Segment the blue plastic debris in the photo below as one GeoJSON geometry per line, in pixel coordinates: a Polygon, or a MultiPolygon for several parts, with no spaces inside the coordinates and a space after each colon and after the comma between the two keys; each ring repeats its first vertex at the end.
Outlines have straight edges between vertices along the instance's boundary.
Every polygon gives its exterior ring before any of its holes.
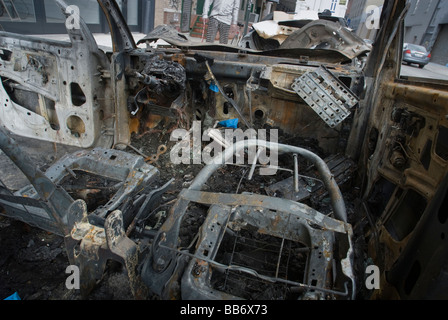
{"type": "Polygon", "coordinates": [[[8,297],[3,300],[21,300],[17,292],[15,292],[15,293],[8,297]]]}
{"type": "Polygon", "coordinates": [[[219,92],[219,87],[218,89],[217,85],[212,82],[209,87],[209,89],[216,93],[219,92]]]}
{"type": "Polygon", "coordinates": [[[230,128],[231,128],[237,129],[238,122],[238,118],[234,119],[231,119],[220,121],[218,124],[225,127],[230,128]]]}

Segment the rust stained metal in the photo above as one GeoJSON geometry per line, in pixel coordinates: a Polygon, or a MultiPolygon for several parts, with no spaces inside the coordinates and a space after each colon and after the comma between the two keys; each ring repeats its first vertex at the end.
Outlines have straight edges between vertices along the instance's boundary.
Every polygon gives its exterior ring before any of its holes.
{"type": "MultiPolygon", "coordinates": [[[[332,246],[333,240],[329,232],[323,229],[314,229],[307,224],[301,225],[292,213],[280,212],[276,214],[266,208],[270,206],[262,199],[251,201],[247,208],[245,203],[239,203],[243,206],[234,208],[232,201],[237,199],[232,196],[222,202],[223,197],[218,198],[208,197],[208,201],[220,201],[210,208],[209,213],[200,233],[200,237],[195,254],[179,252],[193,258],[184,274],[182,282],[184,298],[231,298],[233,296],[211,288],[209,281],[211,275],[216,269],[242,272],[267,281],[285,283],[316,290],[320,292],[329,292],[339,295],[346,295],[347,293],[332,291],[327,289],[328,276],[332,260],[332,246]],[[215,260],[221,236],[227,227],[236,232],[245,229],[246,225],[256,226],[258,233],[263,233],[271,236],[289,239],[295,241],[304,241],[312,248],[310,258],[309,271],[307,275],[307,285],[280,278],[267,276],[249,267],[236,264],[227,265],[215,260]],[[263,203],[263,206],[256,206],[263,203]],[[214,246],[210,247],[211,242],[214,246]]],[[[195,201],[204,200],[208,196],[196,194],[195,201]]],[[[319,298],[319,294],[307,292],[308,298],[319,298]]],[[[176,251],[175,249],[160,245],[164,248],[176,251]]],[[[248,197],[251,195],[242,195],[248,197]]]]}
{"type": "Polygon", "coordinates": [[[126,268],[130,282],[130,286],[133,294],[136,299],[143,299],[147,298],[148,291],[146,286],[142,283],[140,274],[137,271],[138,258],[139,250],[136,243],[127,237],[123,225],[123,217],[120,210],[116,210],[107,217],[105,224],[105,228],[107,243],[110,252],[115,255],[120,259],[121,259],[126,268]]]}
{"type": "MultiPolygon", "coordinates": [[[[178,268],[185,268],[174,261],[182,256],[191,258],[182,277],[182,299],[209,298],[214,299],[223,297],[223,292],[210,289],[210,270],[216,269],[240,271],[265,280],[283,282],[308,288],[315,288],[319,292],[326,292],[341,295],[347,295],[349,291],[337,292],[327,289],[327,275],[332,263],[332,247],[335,235],[352,237],[351,225],[346,223],[345,208],[339,189],[323,160],[299,148],[276,144],[280,152],[298,153],[312,160],[316,165],[324,183],[328,187],[339,220],[328,217],[301,203],[279,198],[250,194],[225,194],[199,191],[212,173],[220,168],[219,161],[205,167],[197,176],[189,188],[181,192],[167,219],[160,229],[153,243],[154,256],[148,260],[145,276],[145,281],[152,290],[161,290],[156,284],[171,282],[171,275],[175,273],[180,275],[178,268]],[[249,267],[243,267],[236,265],[227,265],[215,260],[218,248],[227,227],[231,230],[238,232],[249,229],[258,233],[305,243],[311,248],[309,270],[319,270],[323,272],[309,272],[306,285],[263,275],[249,267]],[[211,206],[206,219],[200,230],[195,253],[179,248],[179,230],[190,203],[197,203],[211,206]],[[202,260],[212,265],[212,269],[202,270],[196,262],[202,260]]],[[[352,282],[354,287],[351,244],[349,246],[342,268],[352,282]]],[[[222,164],[241,147],[257,143],[265,147],[273,148],[262,142],[250,140],[244,143],[237,143],[232,150],[228,150],[222,156],[222,164]]],[[[320,294],[307,292],[308,298],[319,298],[320,294]]]]}
{"type": "MultiPolygon", "coordinates": [[[[199,190],[203,187],[203,185],[217,169],[221,167],[236,153],[246,147],[257,146],[271,149],[274,148],[275,152],[282,153],[296,153],[304,157],[314,164],[324,185],[328,191],[334,211],[334,216],[342,221],[347,221],[347,214],[345,204],[338,186],[326,163],[319,157],[315,154],[305,149],[288,145],[273,143],[260,140],[250,139],[251,140],[239,141],[233,145],[233,148],[226,149],[223,153],[216,156],[211,163],[206,165],[195,178],[188,191],[199,190]]],[[[300,212],[302,204],[290,201],[300,212]]],[[[281,199],[271,198],[272,202],[281,201],[281,199]]],[[[278,204],[281,209],[284,204],[285,203],[278,204]]],[[[242,199],[244,204],[246,200],[242,199]]]]}
{"type": "Polygon", "coordinates": [[[414,105],[419,105],[431,112],[444,115],[447,111],[448,101],[448,92],[432,88],[393,82],[387,82],[384,84],[385,90],[385,96],[389,99],[395,99],[399,98],[414,105]]]}
{"type": "Polygon", "coordinates": [[[167,152],[168,149],[166,145],[162,144],[161,146],[160,144],[157,150],[157,153],[145,159],[145,162],[147,162],[150,164],[151,164],[158,161],[159,157],[167,152]]]}
{"type": "Polygon", "coordinates": [[[359,99],[350,90],[350,89],[331,72],[326,67],[322,66],[321,68],[308,72],[296,79],[292,85],[293,90],[331,127],[336,127],[350,115],[349,109],[358,103],[359,99]]]}
{"type": "Polygon", "coordinates": [[[220,204],[230,206],[244,206],[261,207],[282,212],[287,212],[313,223],[320,225],[326,230],[328,230],[340,233],[346,233],[346,224],[342,222],[326,216],[311,208],[303,204],[288,200],[259,195],[223,194],[197,191],[193,190],[183,190],[179,196],[183,199],[204,204],[220,204]]]}
{"type": "Polygon", "coordinates": [[[316,20],[307,24],[289,36],[280,46],[281,49],[294,48],[311,48],[316,46],[336,50],[347,57],[349,59],[353,59],[358,56],[368,53],[370,49],[363,40],[353,33],[348,28],[344,28],[341,24],[335,22],[323,20],[316,20]]]}
{"type": "MultiPolygon", "coordinates": [[[[300,226],[314,235],[321,234],[307,254],[311,256],[316,266],[324,259],[325,269],[314,280],[320,283],[318,287],[309,284],[291,283],[299,287],[330,293],[341,294],[321,287],[321,283],[330,281],[330,262],[333,257],[331,233],[348,237],[348,249],[345,258],[341,260],[342,272],[349,278],[354,280],[352,260],[352,227],[346,221],[346,210],[335,177],[325,170],[321,170],[325,176],[325,183],[338,219],[330,218],[304,205],[282,199],[253,195],[230,195],[199,191],[208,173],[198,175],[191,189],[182,191],[168,218],[154,241],[155,261],[147,260],[156,271],[152,279],[161,288],[167,283],[169,297],[179,298],[176,286],[180,280],[189,289],[180,267],[190,261],[186,274],[192,274],[197,288],[205,288],[205,276],[217,269],[241,271],[254,275],[251,270],[217,263],[213,260],[216,248],[206,254],[206,243],[199,243],[194,254],[178,247],[178,227],[190,203],[195,202],[210,206],[208,221],[201,228],[199,237],[220,240],[217,229],[212,229],[212,222],[227,222],[232,231],[243,229],[248,222],[257,222],[258,233],[279,235],[289,227],[288,218],[303,222],[300,226]]],[[[360,117],[373,114],[371,121],[379,129],[381,136],[378,149],[365,158],[368,163],[359,172],[366,170],[367,194],[380,174],[401,189],[414,188],[431,203],[440,189],[447,163],[437,152],[438,127],[448,127],[448,93],[442,85],[420,86],[415,82],[389,81],[373,78],[374,88],[369,94],[378,95],[375,99],[368,98],[360,117]],[[404,139],[401,148],[389,153],[398,122],[394,124],[390,123],[391,106],[406,104],[423,114],[427,121],[412,138],[404,139]],[[430,146],[426,152],[429,158],[427,168],[422,169],[422,156],[426,144],[430,146]]],[[[244,108],[241,117],[261,111],[260,123],[274,125],[288,133],[318,139],[320,148],[332,152],[342,130],[331,130],[317,122],[318,118],[291,89],[291,85],[298,76],[323,64],[331,64],[331,71],[352,80],[362,72],[349,64],[341,65],[341,56],[318,50],[289,50],[289,56],[280,57],[283,53],[273,51],[269,57],[252,52],[244,53],[228,48],[218,52],[211,52],[212,48],[193,50],[186,44],[181,44],[184,53],[176,52],[170,56],[159,54],[158,58],[178,63],[186,68],[189,79],[202,79],[206,68],[197,64],[192,57],[197,51],[216,59],[212,69],[217,79],[235,83],[236,91],[244,92],[245,81],[254,73],[260,72],[266,67],[270,69],[261,79],[264,84],[239,101],[242,106],[252,99],[249,112],[244,108]]],[[[120,172],[119,178],[125,182],[112,204],[92,212],[91,217],[101,218],[105,228],[90,224],[87,219],[85,203],[74,202],[62,192],[63,205],[56,207],[50,203],[58,189],[52,186],[39,171],[28,171],[53,214],[52,218],[63,227],[70,252],[83,267],[90,280],[103,269],[106,259],[113,258],[123,262],[128,270],[134,292],[137,296],[144,293],[136,272],[138,249],[124,232],[122,213],[118,209],[125,198],[154,181],[149,168],[136,165],[124,174],[120,172]],[[58,208],[68,208],[70,215],[58,214],[58,208]]],[[[164,120],[169,120],[159,115],[138,113],[136,118],[130,118],[127,104],[129,96],[140,87],[124,75],[125,67],[138,56],[144,59],[146,52],[137,50],[115,1],[101,0],[101,5],[111,26],[114,45],[112,64],[109,69],[108,59],[104,59],[99,82],[105,81],[91,90],[107,87],[95,103],[110,93],[112,103],[89,105],[85,111],[102,109],[101,121],[87,122],[80,118],[71,117],[62,121],[70,130],[89,138],[101,136],[99,129],[90,134],[90,127],[114,130],[115,145],[128,145],[131,133],[171,132],[166,130],[154,130],[164,120]],[[113,119],[106,124],[103,119],[113,119]],[[106,104],[116,107],[105,108],[106,104]]],[[[24,36],[10,39],[6,36],[1,39],[3,47],[14,48],[13,63],[17,73],[33,75],[27,85],[41,95],[59,101],[60,86],[57,79],[47,79],[48,74],[58,70],[62,72],[74,59],[65,59],[67,63],[59,64],[70,51],[70,46],[54,46],[50,50],[24,36]],[[56,56],[58,48],[62,49],[62,56],[56,56]],[[35,50],[39,55],[29,54],[35,50]]],[[[394,37],[405,11],[391,14],[402,7],[400,0],[385,3],[384,17],[397,17],[386,22],[390,29],[380,33],[367,69],[375,68],[379,73],[367,70],[369,75],[393,74],[387,67],[399,65],[392,62],[394,46],[393,38],[387,39],[390,33],[394,37]],[[376,50],[383,51],[384,57],[378,57],[376,50]]],[[[383,217],[379,217],[376,226],[381,233],[380,241],[385,247],[384,252],[369,244],[375,258],[384,257],[381,268],[392,269],[403,255],[411,235],[402,241],[394,240],[385,224],[391,213],[386,211],[397,206],[393,201],[388,203],[383,217]]],[[[316,22],[318,28],[309,33],[313,41],[310,45],[322,44],[322,36],[333,41],[336,33],[345,38],[344,49],[365,52],[363,45],[344,31],[329,29],[330,23],[316,22]]],[[[84,167],[74,160],[69,168],[49,168],[56,182],[62,174],[76,175],[75,171],[84,167]]],[[[86,59],[98,53],[92,41],[86,44],[96,50],[81,50],[73,40],[74,55],[83,54],[86,59]]],[[[172,101],[147,96],[144,102],[169,108],[172,101]]],[[[2,76],[19,79],[14,73],[10,61],[5,61],[6,71],[2,76]]],[[[411,248],[410,261],[424,251],[414,242],[411,248]]],[[[115,154],[103,154],[99,159],[100,167],[109,162],[115,154]]],[[[294,239],[304,240],[296,229],[291,228],[286,235],[294,239]]],[[[111,171],[116,171],[128,161],[118,157],[111,171]]],[[[215,291],[211,297],[231,298],[215,291]]],[[[82,143],[82,147],[92,147],[96,141],[82,143]]],[[[73,31],[69,35],[74,38],[85,33],[73,31]]],[[[85,159],[85,153],[78,153],[72,158],[85,159]]],[[[91,162],[84,171],[94,173],[91,162]]],[[[102,58],[90,62],[96,67],[102,58]]],[[[346,57],[354,57],[353,53],[344,52],[346,57]]],[[[222,96],[218,108],[226,98],[222,96]]],[[[21,159],[11,155],[15,162],[21,159]]],[[[288,147],[282,146],[283,150],[293,150],[288,147]]],[[[33,203],[22,201],[23,206],[33,203]]],[[[158,154],[149,161],[157,160],[158,154]]],[[[83,70],[84,75],[92,70],[83,70]]],[[[92,77],[94,85],[98,79],[92,77]]],[[[22,194],[30,200],[29,194],[22,194]]]]}
{"type": "MultiPolygon", "coordinates": [[[[83,295],[86,295],[91,289],[96,278],[102,275],[107,260],[112,259],[121,262],[126,267],[132,292],[136,299],[146,298],[147,294],[147,289],[141,282],[140,276],[137,274],[138,252],[137,245],[124,234],[122,212],[117,209],[106,218],[104,228],[92,225],[88,221],[88,216],[85,210],[83,216],[79,221],[75,222],[69,238],[65,239],[69,256],[73,263],[79,266],[81,272],[83,287],[83,295]]],[[[86,210],[85,204],[83,209],[86,210]]]]}
{"type": "Polygon", "coordinates": [[[171,61],[174,62],[178,63],[184,67],[186,66],[186,58],[185,54],[181,53],[174,53],[171,57],[171,61]]]}

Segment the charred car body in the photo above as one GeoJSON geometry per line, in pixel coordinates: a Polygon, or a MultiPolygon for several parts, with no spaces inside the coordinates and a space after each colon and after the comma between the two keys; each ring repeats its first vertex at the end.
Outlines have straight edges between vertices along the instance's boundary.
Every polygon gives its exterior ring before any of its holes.
{"type": "MultiPolygon", "coordinates": [[[[406,8],[402,1],[387,1],[383,8],[381,29],[371,53],[362,41],[331,21],[318,21],[289,36],[287,46],[266,52],[230,46],[194,44],[164,25],[155,29],[142,42],[164,39],[171,45],[167,48],[137,48],[115,1],[98,0],[110,24],[113,47],[111,54],[100,51],[85,24],[68,31],[71,43],[51,41],[4,32],[0,33],[1,65],[1,148],[26,176],[30,184],[13,190],[4,186],[0,195],[1,213],[63,236],[70,262],[80,267],[83,293],[87,294],[102,275],[108,260],[117,260],[125,266],[135,298],[190,299],[353,299],[357,297],[405,298],[446,298],[446,222],[447,160],[446,146],[448,87],[442,82],[423,83],[417,79],[399,79],[398,74],[401,63],[403,23],[406,8]],[[236,142],[219,140],[226,147],[172,198],[164,203],[176,179],[166,174],[158,162],[168,149],[163,143],[150,157],[134,147],[136,139],[167,135],[181,128],[188,137],[195,121],[200,121],[204,130],[219,121],[238,118],[242,129],[276,129],[281,133],[278,142],[257,137],[236,142]],[[252,179],[258,156],[243,168],[249,176],[226,174],[229,160],[238,154],[247,159],[248,148],[279,153],[278,174],[262,180],[252,179]],[[27,140],[72,147],[78,150],[39,167],[24,151],[27,140]],[[370,261],[381,269],[380,289],[370,293],[363,289],[366,261],[370,261]],[[229,177],[236,178],[238,186],[231,192],[229,177]],[[167,216],[158,213],[161,206],[169,208],[167,216]],[[220,184],[209,182],[221,173],[220,184]]],[[[57,0],[65,13],[66,4],[57,0]]]]}

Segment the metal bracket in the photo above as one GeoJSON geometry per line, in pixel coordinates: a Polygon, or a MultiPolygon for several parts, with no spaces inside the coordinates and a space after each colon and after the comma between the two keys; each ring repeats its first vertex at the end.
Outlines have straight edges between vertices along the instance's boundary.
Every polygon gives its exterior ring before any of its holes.
{"type": "Polygon", "coordinates": [[[337,78],[326,68],[322,66],[318,69],[304,74],[293,82],[292,89],[319,115],[329,126],[333,128],[340,124],[350,115],[349,109],[356,105],[359,100],[350,90],[348,87],[337,78]]]}
{"type": "Polygon", "coordinates": [[[148,293],[146,288],[136,270],[138,261],[138,248],[135,242],[127,237],[124,228],[122,211],[116,210],[106,218],[104,229],[105,229],[107,244],[110,252],[121,259],[126,268],[130,282],[131,291],[136,299],[142,299],[146,298],[148,293]]]}

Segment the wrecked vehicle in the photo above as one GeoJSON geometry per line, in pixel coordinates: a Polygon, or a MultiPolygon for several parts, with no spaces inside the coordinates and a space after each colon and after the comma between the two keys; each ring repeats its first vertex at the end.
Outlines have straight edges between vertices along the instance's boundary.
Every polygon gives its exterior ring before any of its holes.
{"type": "MultiPolygon", "coordinates": [[[[27,183],[14,189],[4,182],[0,195],[1,214],[62,236],[70,263],[79,267],[82,293],[86,296],[102,276],[109,260],[118,261],[126,269],[134,298],[185,299],[267,299],[446,298],[446,191],[447,83],[399,78],[405,5],[402,1],[386,1],[382,13],[382,27],[364,68],[356,59],[365,51],[326,32],[326,40],[334,46],[318,48],[290,46],[262,52],[223,45],[195,44],[164,26],[155,29],[139,43],[162,39],[171,45],[166,48],[138,48],[115,1],[98,0],[111,28],[113,53],[100,51],[86,25],[81,21],[81,29],[68,29],[70,43],[0,32],[1,117],[0,147],[26,177],[27,183]],[[39,162],[30,155],[40,143],[75,150],[55,159],[42,154],[39,162]],[[380,289],[366,291],[364,279],[367,264],[375,264],[380,270],[380,289]],[[219,122],[238,119],[238,129],[227,139],[219,122]],[[205,154],[212,160],[204,164],[205,154]],[[181,153],[180,162],[172,162],[181,153]]],[[[57,1],[65,14],[66,3],[57,1]]]]}
{"type": "Polygon", "coordinates": [[[342,50],[343,46],[350,45],[357,56],[362,56],[370,51],[363,40],[356,35],[348,28],[346,20],[339,17],[324,15],[311,10],[302,10],[297,13],[292,14],[276,11],[268,15],[261,21],[253,24],[250,31],[244,36],[238,44],[241,48],[265,51],[281,48],[298,48],[331,49],[342,50]]]}

